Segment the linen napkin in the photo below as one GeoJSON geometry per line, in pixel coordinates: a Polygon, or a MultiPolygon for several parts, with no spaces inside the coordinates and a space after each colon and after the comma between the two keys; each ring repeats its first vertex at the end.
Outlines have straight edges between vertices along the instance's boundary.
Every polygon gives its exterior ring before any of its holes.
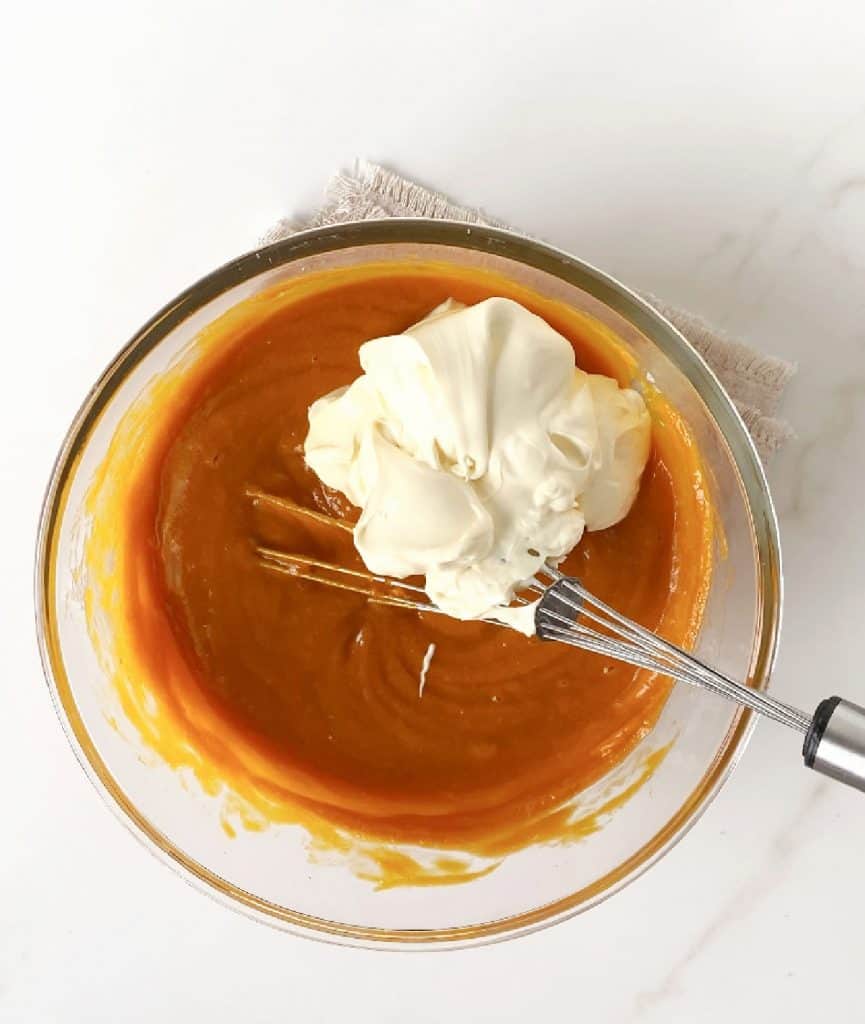
{"type": "MultiPolygon", "coordinates": [[[[777,451],[793,434],[790,424],[775,416],[783,395],[796,368],[792,363],[761,353],[717,330],[697,316],[670,306],[654,296],[644,295],[645,299],[651,304],[682,333],[712,368],[740,412],[763,459],[777,451]]],[[[456,204],[447,197],[373,163],[358,161],[352,170],[336,174],[327,185],[322,205],[312,216],[281,219],[260,241],[265,244],[281,240],[300,230],[354,221],[401,217],[419,217],[455,220],[503,228],[510,227],[479,209],[456,204]]]]}

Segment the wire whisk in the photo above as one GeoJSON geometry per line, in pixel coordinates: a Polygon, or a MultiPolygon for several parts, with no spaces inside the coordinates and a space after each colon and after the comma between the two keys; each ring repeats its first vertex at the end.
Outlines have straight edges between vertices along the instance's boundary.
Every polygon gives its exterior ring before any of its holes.
{"type": "Polygon", "coordinates": [[[809,715],[761,691],[748,687],[718,672],[689,653],[632,621],[596,597],[575,578],[565,576],[549,564],[539,574],[543,580],[533,579],[527,589],[540,597],[535,616],[537,635],[543,639],[557,641],[665,675],[679,681],[702,687],[801,732],[808,731],[811,720],[809,715]]]}
{"type": "MultiPolygon", "coordinates": [[[[745,685],[712,668],[687,651],[644,628],[593,595],[578,579],[564,575],[554,566],[546,563],[514,598],[513,605],[533,606],[536,635],[542,640],[562,643],[708,690],[805,735],[803,754],[807,766],[865,791],[865,709],[835,696],[822,701],[812,716],[764,692],[745,685]]],[[[434,614],[446,614],[415,584],[260,545],[255,550],[264,568],[288,576],[360,594],[372,603],[434,614]]],[[[281,497],[250,488],[246,495],[255,503],[339,529],[352,530],[348,523],[281,497]]],[[[508,628],[491,613],[482,620],[493,625],[508,628]]]]}

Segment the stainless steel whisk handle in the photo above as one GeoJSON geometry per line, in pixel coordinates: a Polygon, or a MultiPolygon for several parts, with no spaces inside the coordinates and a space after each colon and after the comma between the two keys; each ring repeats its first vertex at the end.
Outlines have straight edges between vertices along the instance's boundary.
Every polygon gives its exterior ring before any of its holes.
{"type": "Polygon", "coordinates": [[[803,745],[803,757],[806,766],[834,779],[865,792],[865,708],[836,696],[824,700],[819,704],[814,714],[803,745]]]}

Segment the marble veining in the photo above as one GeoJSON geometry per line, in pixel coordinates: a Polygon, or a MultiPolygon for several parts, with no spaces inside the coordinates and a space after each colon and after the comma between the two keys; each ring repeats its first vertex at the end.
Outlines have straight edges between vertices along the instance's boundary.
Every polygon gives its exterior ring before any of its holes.
{"type": "Polygon", "coordinates": [[[688,970],[697,959],[711,954],[713,944],[733,922],[740,923],[759,909],[761,903],[776,883],[791,872],[798,848],[798,839],[811,811],[825,796],[831,784],[821,779],[812,783],[805,796],[778,830],[774,832],[761,855],[760,862],[752,866],[747,876],[735,890],[727,896],[695,938],[690,941],[680,956],[658,984],[636,994],[630,1015],[624,1021],[628,1023],[645,1020],[647,1012],[663,1008],[667,1013],[675,1011],[675,1003],[688,970]]]}

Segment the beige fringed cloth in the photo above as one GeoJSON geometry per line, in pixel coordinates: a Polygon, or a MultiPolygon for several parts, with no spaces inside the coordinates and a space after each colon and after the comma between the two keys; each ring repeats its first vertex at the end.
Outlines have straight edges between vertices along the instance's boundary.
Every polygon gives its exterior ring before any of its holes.
{"type": "MultiPolygon", "coordinates": [[[[715,372],[742,415],[761,455],[764,459],[779,449],[793,434],[790,424],[775,417],[781,400],[796,367],[786,361],[762,354],[725,336],[697,316],[668,306],[654,296],[644,297],[685,336],[715,372]]],[[[510,227],[477,209],[457,205],[444,196],[374,164],[359,161],[353,171],[336,174],[328,184],[322,205],[312,217],[282,219],[262,239],[263,243],[278,241],[302,229],[354,221],[401,217],[419,217],[454,220],[505,228],[510,227]]]]}

